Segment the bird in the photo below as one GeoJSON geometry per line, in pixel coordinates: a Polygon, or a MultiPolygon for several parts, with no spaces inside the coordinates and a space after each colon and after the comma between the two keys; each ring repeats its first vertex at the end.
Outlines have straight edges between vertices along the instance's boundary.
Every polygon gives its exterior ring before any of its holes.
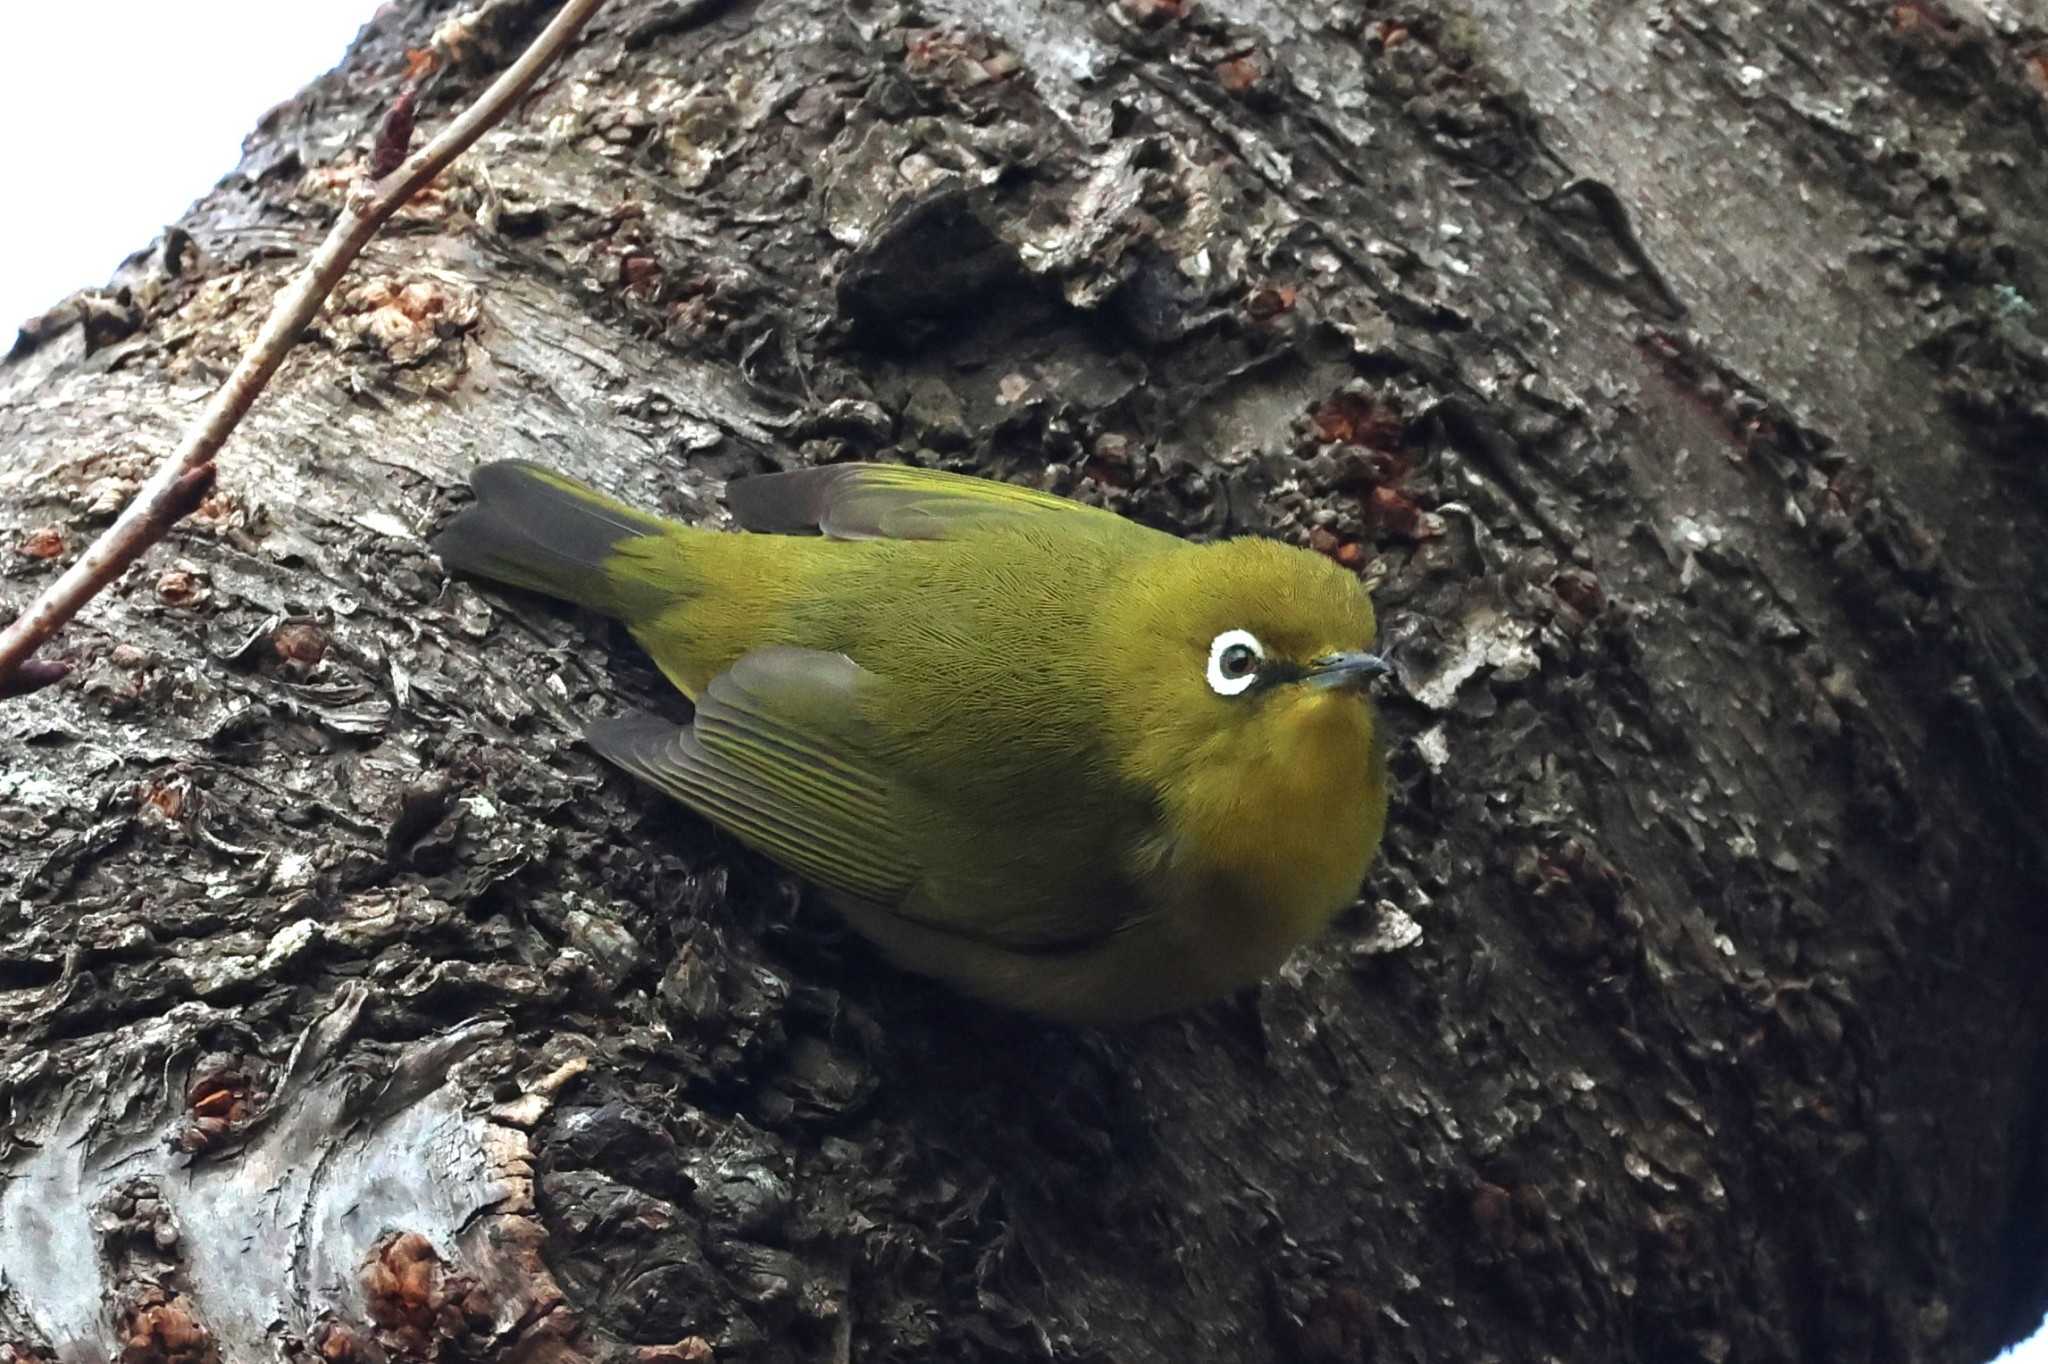
{"type": "Polygon", "coordinates": [[[688,525],[644,511],[538,464],[508,459],[477,467],[468,503],[431,543],[446,569],[560,599],[616,618],[695,708],[688,724],[645,713],[588,721],[583,739],[599,755],[806,880],[891,963],[984,1001],[1064,1024],[1126,1024],[1224,998],[1265,978],[1357,898],[1388,819],[1387,748],[1369,687],[1384,672],[1371,596],[1357,576],[1325,556],[1263,536],[1191,542],[1104,509],[1015,484],[913,466],[851,462],[736,478],[725,489],[735,531],[688,525]]]}

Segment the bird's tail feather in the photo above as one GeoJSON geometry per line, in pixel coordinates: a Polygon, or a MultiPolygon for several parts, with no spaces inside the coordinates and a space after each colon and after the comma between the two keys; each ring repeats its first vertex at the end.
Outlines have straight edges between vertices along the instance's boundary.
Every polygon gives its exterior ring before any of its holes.
{"type": "Polygon", "coordinates": [[[526,461],[510,460],[481,465],[470,479],[476,502],[461,512],[434,538],[433,549],[449,569],[552,595],[633,623],[660,609],[681,584],[664,587],[627,568],[640,554],[620,555],[652,537],[667,540],[690,533],[687,529],[614,500],[580,482],[526,461]]]}

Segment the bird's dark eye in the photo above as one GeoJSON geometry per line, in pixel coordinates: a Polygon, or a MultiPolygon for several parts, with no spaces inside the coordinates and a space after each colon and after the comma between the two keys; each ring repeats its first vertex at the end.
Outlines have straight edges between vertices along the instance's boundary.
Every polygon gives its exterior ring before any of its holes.
{"type": "Polygon", "coordinates": [[[1255,636],[1243,629],[1231,629],[1218,634],[1211,642],[1206,673],[1208,684],[1218,695],[1233,696],[1243,693],[1256,681],[1259,669],[1265,658],[1264,648],[1255,636]]]}

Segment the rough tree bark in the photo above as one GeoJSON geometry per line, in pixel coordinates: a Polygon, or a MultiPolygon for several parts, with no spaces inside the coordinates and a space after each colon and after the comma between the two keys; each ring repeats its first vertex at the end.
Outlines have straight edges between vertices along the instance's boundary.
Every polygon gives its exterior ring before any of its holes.
{"type": "MultiPolygon", "coordinates": [[[[0,1357],[152,1361],[632,1356],[640,1360],[1979,1360],[2037,1319],[2048,1290],[2042,895],[2048,632],[2048,40],[2039,15],[1960,0],[1415,0],[928,0],[921,8],[814,0],[617,0],[538,94],[375,244],[221,458],[218,493],[65,635],[73,680],[0,709],[0,1357]],[[1069,1033],[987,1013],[880,966],[789,881],[578,749],[578,714],[679,703],[617,631],[543,602],[447,581],[423,544],[480,458],[536,459],[706,523],[732,474],[842,457],[910,459],[1022,478],[1197,536],[1256,530],[1307,542],[1374,577],[1396,657],[1398,817],[1362,909],[1254,996],[1135,1030],[1069,1033]]],[[[326,220],[414,46],[448,6],[408,0],[381,9],[342,68],[263,120],[238,171],[101,289],[32,322],[0,369],[0,610],[13,610],[108,516],[205,395],[326,220]]],[[[513,0],[423,118],[444,116],[546,13],[513,0]]]]}

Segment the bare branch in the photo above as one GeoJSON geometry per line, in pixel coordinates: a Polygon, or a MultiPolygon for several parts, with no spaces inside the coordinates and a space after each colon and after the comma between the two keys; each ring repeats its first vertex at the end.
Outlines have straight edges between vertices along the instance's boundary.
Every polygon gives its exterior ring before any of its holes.
{"type": "MultiPolygon", "coordinates": [[[[0,697],[22,694],[60,679],[68,669],[60,665],[26,666],[35,651],[203,499],[211,484],[214,457],[353,261],[385,221],[513,107],[602,5],[604,0],[568,0],[525,52],[464,112],[389,175],[357,187],[330,232],[297,277],[278,297],[260,333],[188,431],[175,452],[159,466],[113,524],[0,633],[0,697]]],[[[410,138],[412,87],[408,87],[380,128],[376,160],[387,159],[410,138]]]]}
{"type": "Polygon", "coordinates": [[[25,694],[59,682],[71,672],[71,664],[60,662],[32,659],[23,663],[10,678],[0,682],[0,699],[25,694]]]}

